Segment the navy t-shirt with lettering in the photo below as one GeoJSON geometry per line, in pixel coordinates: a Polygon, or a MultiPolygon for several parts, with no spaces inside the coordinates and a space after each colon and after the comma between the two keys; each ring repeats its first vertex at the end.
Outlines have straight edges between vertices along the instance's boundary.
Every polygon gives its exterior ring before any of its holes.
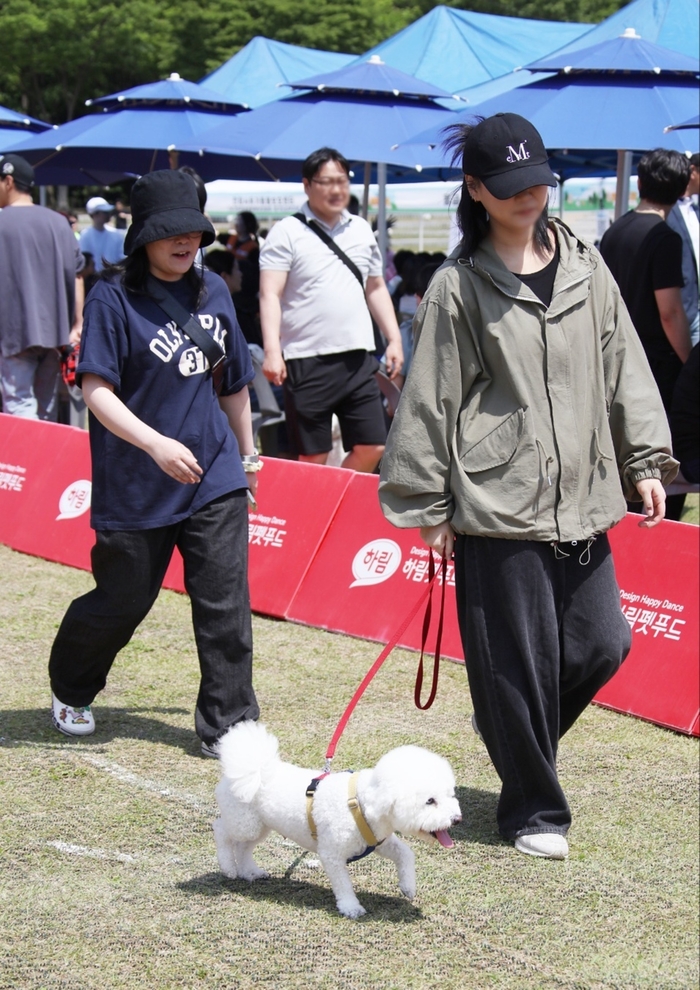
{"type": "MultiPolygon", "coordinates": [[[[153,299],[126,291],[119,279],[97,281],[86,302],[78,374],[93,373],[114,386],[116,394],[137,417],[162,434],[178,440],[192,451],[204,473],[198,484],[181,484],[164,473],[147,453],[111,433],[91,414],[89,423],[93,478],[91,525],[96,530],[141,530],[171,525],[193,514],[214,499],[247,486],[237,442],[214,393],[205,355],[167,316],[153,299]]],[[[206,295],[195,315],[204,329],[224,347],[226,354],[222,396],[239,392],[254,376],[249,350],[238,325],[228,288],[218,275],[204,271],[206,295]]],[[[196,300],[185,279],[161,284],[191,313],[196,300]]]]}

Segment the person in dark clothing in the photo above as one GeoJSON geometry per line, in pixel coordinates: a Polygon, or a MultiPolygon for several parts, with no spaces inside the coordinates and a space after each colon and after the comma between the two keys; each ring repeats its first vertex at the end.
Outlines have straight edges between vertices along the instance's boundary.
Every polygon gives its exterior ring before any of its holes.
{"type": "MultiPolygon", "coordinates": [[[[682,239],[665,221],[673,206],[686,189],[690,175],[690,164],[684,156],[674,151],[657,149],[642,156],[638,168],[639,205],[612,224],[601,239],[600,250],[618,285],[644,349],[668,416],[677,379],[691,349],[690,332],[681,292],[684,282],[682,270],[682,239]]],[[[674,495],[666,501],[666,518],[678,520],[681,516],[685,495],[674,495]]],[[[628,511],[639,511],[639,507],[630,502],[628,511]]]]}
{"type": "Polygon", "coordinates": [[[671,409],[670,421],[675,455],[680,462],[682,474],[689,483],[700,484],[700,343],[695,345],[676,382],[671,409]]]}
{"type": "Polygon", "coordinates": [[[49,661],[54,726],[66,735],[88,735],[96,730],[90,704],[105,685],[114,659],[152,608],[176,545],[182,554],[201,674],[194,722],[204,756],[216,756],[216,739],[238,721],[257,718],[259,711],[252,685],[252,634],[247,574],[248,490],[255,492],[259,459],[254,448],[248,387],[254,375],[249,352],[239,329],[228,291],[220,278],[194,265],[199,246],[214,241],[215,230],[201,212],[192,178],[177,171],[155,171],[139,179],[132,190],[133,221],[125,239],[126,261],[108,269],[89,295],[77,374],[90,414],[92,481],[91,525],[97,532],[91,559],[96,588],[71,603],[56,636],[49,661]],[[164,291],[187,310],[224,353],[220,392],[215,391],[209,361],[201,348],[170,319],[156,297],[164,291]]]}
{"type": "Polygon", "coordinates": [[[241,330],[247,342],[262,347],[263,343],[260,326],[258,294],[259,290],[259,251],[255,251],[254,256],[239,261],[229,250],[212,250],[205,255],[204,263],[206,267],[220,275],[229,288],[241,330]]]}
{"type": "Polygon", "coordinates": [[[385,516],[399,528],[419,527],[422,541],[446,561],[455,553],[455,599],[477,728],[502,783],[496,815],[500,833],[525,855],[565,860],[572,813],[556,771],[559,741],[625,659],[631,643],[630,627],[622,614],[607,531],[625,516],[625,495],[644,500],[643,528],[659,525],[664,515],[664,482],[671,482],[677,470],[660,399],[639,341],[612,277],[595,250],[546,214],[549,188],[557,185],[540,135],[528,121],[515,114],[498,114],[471,126],[455,125],[451,147],[464,176],[458,216],[463,240],[431,280],[416,316],[413,361],[389,435],[381,469],[379,500],[385,516]]]}

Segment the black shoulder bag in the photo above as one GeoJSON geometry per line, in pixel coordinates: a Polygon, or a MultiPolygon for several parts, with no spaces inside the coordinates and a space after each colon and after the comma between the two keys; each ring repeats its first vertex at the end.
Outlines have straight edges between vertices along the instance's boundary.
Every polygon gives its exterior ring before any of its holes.
{"type": "Polygon", "coordinates": [[[326,232],[315,220],[308,220],[304,213],[299,212],[292,215],[310,229],[326,244],[349,269],[358,281],[364,292],[365,287],[363,278],[359,269],[355,264],[326,232]]]}
{"type": "Polygon", "coordinates": [[[149,292],[164,312],[202,351],[208,360],[211,371],[214,391],[219,396],[223,382],[223,377],[225,353],[221,346],[203,329],[201,324],[150,274],[147,280],[147,285],[149,292]]]}

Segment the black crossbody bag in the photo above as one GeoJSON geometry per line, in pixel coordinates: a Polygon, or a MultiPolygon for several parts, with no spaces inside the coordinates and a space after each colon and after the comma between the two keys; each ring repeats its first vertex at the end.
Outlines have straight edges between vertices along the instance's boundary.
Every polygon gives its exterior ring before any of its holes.
{"type": "Polygon", "coordinates": [[[164,312],[202,351],[208,360],[211,371],[213,388],[216,395],[220,394],[223,382],[223,377],[225,353],[221,346],[203,329],[201,324],[150,274],[147,280],[147,285],[149,292],[164,312]]]}
{"type": "Polygon", "coordinates": [[[353,274],[358,281],[364,293],[364,281],[361,273],[359,269],[355,264],[336,243],[320,226],[315,220],[308,220],[304,213],[299,212],[292,215],[305,225],[317,235],[337,256],[348,268],[353,274]]]}

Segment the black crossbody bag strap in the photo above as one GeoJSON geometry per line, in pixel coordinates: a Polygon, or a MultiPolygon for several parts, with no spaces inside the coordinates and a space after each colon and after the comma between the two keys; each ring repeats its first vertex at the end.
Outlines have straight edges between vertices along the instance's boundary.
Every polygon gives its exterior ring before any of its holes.
{"type": "Polygon", "coordinates": [[[163,311],[202,351],[208,360],[212,374],[212,381],[215,393],[220,394],[223,382],[223,377],[225,353],[221,346],[203,329],[201,325],[153,276],[149,275],[147,281],[148,290],[163,311]]]}
{"type": "Polygon", "coordinates": [[[327,233],[313,220],[309,221],[303,212],[299,212],[292,215],[297,219],[311,229],[337,256],[348,268],[353,274],[358,281],[364,292],[365,289],[363,277],[359,269],[354,263],[327,233]]]}
{"type": "Polygon", "coordinates": [[[148,290],[165,314],[171,318],[190,339],[204,354],[211,369],[211,378],[216,394],[220,394],[224,378],[224,360],[226,353],[221,346],[208,334],[199,321],[194,318],[162,285],[149,275],[147,280],[148,290]]]}

